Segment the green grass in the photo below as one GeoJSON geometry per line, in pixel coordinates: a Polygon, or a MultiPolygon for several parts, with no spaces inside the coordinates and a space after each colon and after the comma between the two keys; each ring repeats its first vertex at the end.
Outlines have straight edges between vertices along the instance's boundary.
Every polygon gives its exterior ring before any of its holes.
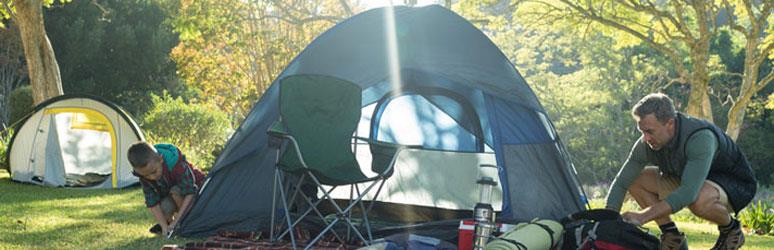
{"type": "MultiPolygon", "coordinates": [[[[692,215],[688,209],[684,209],[671,216],[680,230],[685,233],[689,244],[689,249],[708,249],[713,246],[718,236],[717,226],[697,217],[692,215]]],[[[774,244],[774,236],[770,236],[752,235],[746,234],[745,243],[742,249],[761,250],[773,249],[774,244]]],[[[627,201],[623,206],[622,211],[634,211],[639,209],[638,205],[631,201],[627,201]]],[[[653,221],[644,225],[653,233],[659,236],[660,232],[658,227],[653,221]]],[[[591,200],[591,206],[594,208],[604,208],[604,200],[600,199],[591,200]]]]}
{"type": "MultiPolygon", "coordinates": [[[[181,244],[194,239],[181,239],[165,240],[148,233],[147,230],[154,222],[144,205],[141,189],[137,188],[122,190],[82,190],[44,187],[11,182],[8,173],[0,169],[0,249],[157,249],[166,244],[181,244]]],[[[707,249],[713,245],[717,235],[716,227],[692,216],[688,211],[681,211],[675,217],[679,228],[687,234],[691,249],[707,249]]],[[[774,236],[755,236],[748,236],[744,249],[770,249],[774,244],[774,236]]],[[[657,227],[652,223],[645,225],[654,232],[658,232],[657,227]]],[[[599,207],[601,201],[595,200],[592,206],[599,207]]],[[[635,205],[627,202],[627,208],[632,209],[635,205]]]]}
{"type": "Polygon", "coordinates": [[[43,187],[34,185],[21,184],[10,181],[8,172],[0,169],[0,240],[0,249],[157,249],[166,244],[184,244],[185,239],[164,240],[146,231],[154,222],[144,205],[141,188],[133,188],[122,190],[85,190],[43,187]]]}

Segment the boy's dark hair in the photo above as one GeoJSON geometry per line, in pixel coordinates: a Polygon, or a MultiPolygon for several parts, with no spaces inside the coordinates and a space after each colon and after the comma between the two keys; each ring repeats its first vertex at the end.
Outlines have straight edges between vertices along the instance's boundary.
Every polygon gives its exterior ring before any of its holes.
{"type": "Polygon", "coordinates": [[[158,157],[158,154],[154,148],[149,143],[142,141],[133,144],[129,147],[127,155],[130,163],[134,168],[139,168],[143,167],[147,165],[149,161],[154,159],[154,157],[158,157]]]}

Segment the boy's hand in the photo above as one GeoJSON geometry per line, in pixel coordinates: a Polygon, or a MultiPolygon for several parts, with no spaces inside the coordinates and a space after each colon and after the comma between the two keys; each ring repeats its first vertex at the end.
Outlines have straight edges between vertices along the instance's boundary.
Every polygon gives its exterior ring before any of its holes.
{"type": "Polygon", "coordinates": [[[171,235],[172,233],[175,229],[176,225],[176,221],[173,221],[168,227],[166,232],[163,232],[165,233],[161,235],[167,239],[170,239],[172,235],[171,235]]]}
{"type": "Polygon", "coordinates": [[[167,238],[168,235],[170,231],[170,227],[162,225],[162,229],[161,236],[167,238]]]}

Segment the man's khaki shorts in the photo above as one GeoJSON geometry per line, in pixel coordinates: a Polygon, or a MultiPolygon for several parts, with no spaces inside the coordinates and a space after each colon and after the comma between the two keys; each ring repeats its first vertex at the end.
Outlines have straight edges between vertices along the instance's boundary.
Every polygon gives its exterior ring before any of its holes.
{"type": "MultiPolygon", "coordinates": [[[[662,175],[659,179],[658,186],[658,190],[659,200],[665,200],[669,194],[679,187],[680,183],[680,179],[674,177],[670,177],[662,175]]],[[[725,205],[729,213],[734,213],[733,209],[729,202],[727,194],[720,185],[710,180],[705,180],[705,184],[708,184],[713,187],[718,191],[719,196],[719,200],[721,204],[725,205]]]]}

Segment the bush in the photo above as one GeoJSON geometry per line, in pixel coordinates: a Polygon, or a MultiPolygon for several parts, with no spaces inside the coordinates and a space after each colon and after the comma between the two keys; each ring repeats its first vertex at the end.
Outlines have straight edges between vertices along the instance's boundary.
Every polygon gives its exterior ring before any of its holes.
{"type": "Polygon", "coordinates": [[[740,222],[746,227],[750,228],[751,232],[756,234],[763,235],[774,235],[774,208],[771,208],[767,201],[759,200],[755,203],[753,203],[748,207],[743,210],[740,215],[740,222]]]}
{"type": "Polygon", "coordinates": [[[150,143],[170,143],[178,146],[190,162],[204,170],[210,169],[215,159],[216,155],[221,149],[231,131],[229,119],[225,113],[208,105],[200,104],[187,104],[180,98],[173,98],[167,94],[161,97],[152,94],[152,107],[145,116],[143,126],[144,131],[150,143]]]}
{"type": "Polygon", "coordinates": [[[10,101],[10,123],[8,124],[13,124],[18,121],[33,110],[34,106],[34,103],[32,95],[32,89],[30,85],[27,85],[22,87],[17,88],[12,91],[9,97],[10,101]]]}
{"type": "Polygon", "coordinates": [[[13,134],[13,130],[9,128],[2,130],[0,130],[0,169],[3,169],[10,170],[9,165],[8,159],[7,159],[6,155],[10,142],[10,138],[11,138],[13,134]]]}

